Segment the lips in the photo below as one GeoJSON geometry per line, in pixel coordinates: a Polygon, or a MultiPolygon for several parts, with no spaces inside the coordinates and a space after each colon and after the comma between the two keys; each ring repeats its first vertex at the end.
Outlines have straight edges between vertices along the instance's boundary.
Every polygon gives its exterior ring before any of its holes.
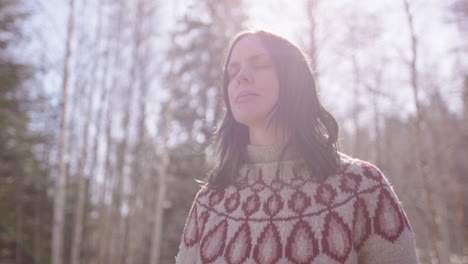
{"type": "Polygon", "coordinates": [[[258,94],[248,91],[242,91],[244,92],[240,92],[236,97],[235,101],[236,103],[241,100],[243,100],[251,97],[258,96],[258,94]]]}

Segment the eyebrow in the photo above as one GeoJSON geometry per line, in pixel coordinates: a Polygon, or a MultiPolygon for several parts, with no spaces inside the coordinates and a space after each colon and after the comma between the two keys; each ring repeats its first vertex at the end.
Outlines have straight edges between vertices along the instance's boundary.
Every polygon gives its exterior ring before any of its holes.
{"type": "MultiPolygon", "coordinates": [[[[250,61],[254,61],[259,59],[263,57],[270,59],[270,55],[266,53],[261,53],[249,57],[248,60],[250,61]]],[[[228,69],[238,65],[240,63],[236,61],[232,62],[230,62],[227,67],[228,69]]]]}

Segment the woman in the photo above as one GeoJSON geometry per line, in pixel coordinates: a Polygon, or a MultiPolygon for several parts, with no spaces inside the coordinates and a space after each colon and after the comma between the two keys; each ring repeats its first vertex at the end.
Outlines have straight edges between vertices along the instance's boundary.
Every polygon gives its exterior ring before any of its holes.
{"type": "Polygon", "coordinates": [[[215,135],[213,144],[218,161],[194,201],[185,226],[179,252],[176,263],[400,263],[417,263],[414,235],[404,211],[389,182],[375,166],[363,161],[351,158],[337,151],[338,126],[333,116],[323,108],[319,101],[312,72],[303,52],[286,39],[268,32],[258,30],[241,32],[231,41],[226,57],[223,78],[223,89],[226,112],[222,124],[215,135]]]}

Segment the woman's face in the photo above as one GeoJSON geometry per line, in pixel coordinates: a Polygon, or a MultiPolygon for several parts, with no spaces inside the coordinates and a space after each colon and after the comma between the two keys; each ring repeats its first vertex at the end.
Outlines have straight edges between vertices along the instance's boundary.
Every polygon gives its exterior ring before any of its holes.
{"type": "Polygon", "coordinates": [[[258,36],[254,35],[248,35],[238,41],[232,49],[231,56],[227,66],[227,73],[229,77],[228,91],[229,103],[234,117],[236,121],[249,127],[265,126],[269,117],[268,115],[278,100],[279,88],[279,80],[271,57],[258,36]]]}

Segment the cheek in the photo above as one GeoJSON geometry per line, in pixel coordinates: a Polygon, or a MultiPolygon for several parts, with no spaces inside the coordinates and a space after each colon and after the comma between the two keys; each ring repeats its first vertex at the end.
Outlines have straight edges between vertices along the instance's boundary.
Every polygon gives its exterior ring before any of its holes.
{"type": "Polygon", "coordinates": [[[232,109],[233,103],[233,98],[234,98],[232,85],[230,83],[227,88],[228,97],[230,106],[232,109]]]}
{"type": "Polygon", "coordinates": [[[268,90],[267,93],[270,100],[276,102],[279,96],[279,81],[276,75],[277,74],[269,74],[271,75],[264,79],[265,81],[265,85],[263,85],[264,89],[267,90],[268,90]]]}

